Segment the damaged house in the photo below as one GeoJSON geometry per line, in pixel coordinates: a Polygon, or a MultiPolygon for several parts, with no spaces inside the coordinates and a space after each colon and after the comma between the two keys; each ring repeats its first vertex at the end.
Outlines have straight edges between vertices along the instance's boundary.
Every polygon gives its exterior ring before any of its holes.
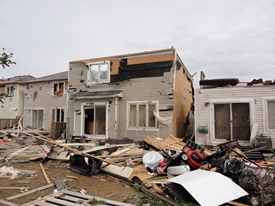
{"type": "Polygon", "coordinates": [[[237,78],[225,79],[204,79],[204,75],[202,72],[200,83],[200,89],[196,89],[195,94],[195,132],[196,142],[201,145],[215,145],[230,141],[237,140],[242,145],[261,146],[263,145],[270,148],[275,148],[275,95],[274,97],[275,85],[271,82],[253,81],[249,83],[240,83],[237,78]]]}
{"type": "Polygon", "coordinates": [[[69,73],[68,77],[69,81],[68,120],[68,136],[85,136],[87,140],[112,138],[117,139],[125,137],[137,140],[141,140],[147,135],[162,137],[172,134],[178,137],[183,137],[186,133],[187,119],[193,103],[193,94],[192,77],[184,65],[174,48],[161,50],[144,52],[90,59],[73,61],[69,62],[69,73]]]}
{"type": "Polygon", "coordinates": [[[68,81],[68,73],[67,71],[34,79],[26,82],[25,95],[24,117],[23,122],[24,127],[29,127],[35,129],[42,129],[48,131],[53,139],[59,138],[61,134],[65,131],[66,127],[66,110],[67,95],[66,88],[68,81]]]}
{"type": "Polygon", "coordinates": [[[13,127],[15,125],[17,125],[18,121],[22,116],[24,112],[24,101],[25,85],[25,81],[27,81],[35,78],[29,75],[24,75],[22,76],[17,76],[10,78],[0,80],[0,94],[3,95],[3,103],[0,104],[0,129],[5,129],[13,127]]]}

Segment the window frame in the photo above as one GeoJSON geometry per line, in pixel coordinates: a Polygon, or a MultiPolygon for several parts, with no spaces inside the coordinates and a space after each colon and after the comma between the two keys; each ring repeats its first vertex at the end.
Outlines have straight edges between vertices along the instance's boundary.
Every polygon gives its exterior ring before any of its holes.
{"type": "Polygon", "coordinates": [[[155,110],[156,114],[159,114],[159,101],[127,101],[126,124],[126,129],[129,130],[138,130],[155,131],[159,131],[159,125],[156,117],[155,120],[155,125],[154,127],[150,127],[149,124],[149,105],[155,104],[155,110]],[[139,123],[138,119],[139,115],[139,106],[141,105],[145,105],[145,120],[146,125],[145,127],[141,127],[138,125],[139,123]],[[136,107],[136,126],[130,126],[130,107],[133,105],[137,106],[136,107]]]}
{"type": "MultiPolygon", "coordinates": [[[[42,128],[44,128],[45,124],[44,126],[45,118],[45,109],[43,108],[34,108],[36,109],[31,109],[31,126],[35,128],[37,128],[33,126],[37,126],[33,124],[34,119],[33,121],[33,119],[34,111],[39,112],[37,111],[42,111],[43,118],[42,119],[42,128]]],[[[38,124],[40,122],[36,122],[38,126],[36,127],[39,128],[40,128],[38,124]]],[[[39,117],[39,113],[38,112],[37,117],[39,117]]],[[[39,121],[39,118],[36,119],[39,121]]]]}
{"type": "Polygon", "coordinates": [[[104,61],[88,63],[87,66],[87,85],[89,85],[101,83],[110,83],[110,61],[108,60],[104,61]],[[107,78],[105,79],[101,79],[99,75],[100,75],[100,70],[101,72],[100,68],[103,66],[101,65],[107,65],[107,78]],[[97,79],[99,80],[95,81],[92,81],[91,76],[92,75],[91,66],[95,66],[96,65],[98,66],[97,75],[97,79]]]}
{"type": "Polygon", "coordinates": [[[269,101],[274,101],[275,103],[275,98],[273,97],[264,97],[262,98],[263,112],[263,121],[264,133],[273,132],[275,132],[275,129],[269,129],[268,116],[268,105],[267,105],[269,101]]]}
{"type": "Polygon", "coordinates": [[[13,97],[14,95],[15,88],[14,84],[8,84],[10,85],[5,85],[5,91],[4,92],[7,97],[13,97]],[[12,93],[11,91],[12,88],[12,93]]]}
{"type": "MultiPolygon", "coordinates": [[[[51,113],[53,113],[54,110],[54,122],[57,123],[66,123],[66,109],[62,107],[57,107],[59,108],[53,108],[51,109],[51,113]],[[56,121],[58,120],[57,116],[58,114],[57,110],[60,110],[59,115],[59,121],[56,121]],[[63,110],[63,120],[65,121],[60,121],[62,119],[62,115],[61,110],[63,110]]],[[[52,116],[52,114],[50,115],[52,116]]]]}
{"type": "Polygon", "coordinates": [[[57,82],[52,82],[52,95],[55,96],[61,96],[65,95],[65,81],[55,81],[57,82]],[[55,93],[61,89],[60,84],[63,84],[63,88],[62,95],[59,95],[55,93]],[[56,83],[58,85],[58,89],[59,90],[55,91],[56,86],[55,88],[56,83]]]}
{"type": "MultiPolygon", "coordinates": [[[[254,100],[252,99],[225,99],[223,100],[213,100],[209,102],[210,104],[210,123],[211,121],[210,128],[210,134],[211,142],[214,143],[218,143],[216,144],[227,142],[225,141],[229,141],[225,139],[216,139],[215,136],[215,112],[214,105],[217,104],[224,104],[243,103],[248,103],[249,105],[249,111],[250,125],[250,129],[251,129],[253,124],[255,121],[255,117],[254,104],[254,100]]],[[[239,143],[245,143],[250,140],[238,140],[239,143]]],[[[232,112],[231,110],[230,113],[232,112]]],[[[230,129],[232,129],[231,127],[230,129]]],[[[251,134],[251,131],[250,132],[251,134]]],[[[232,136],[231,137],[232,139],[232,136]]]]}

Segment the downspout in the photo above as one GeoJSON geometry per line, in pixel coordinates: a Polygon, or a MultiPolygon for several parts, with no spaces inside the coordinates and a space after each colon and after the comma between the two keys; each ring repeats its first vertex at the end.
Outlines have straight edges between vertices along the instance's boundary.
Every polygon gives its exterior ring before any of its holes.
{"type": "Polygon", "coordinates": [[[115,100],[115,123],[114,128],[115,132],[114,130],[114,136],[116,140],[117,137],[117,128],[118,114],[118,98],[116,95],[115,100]]]}

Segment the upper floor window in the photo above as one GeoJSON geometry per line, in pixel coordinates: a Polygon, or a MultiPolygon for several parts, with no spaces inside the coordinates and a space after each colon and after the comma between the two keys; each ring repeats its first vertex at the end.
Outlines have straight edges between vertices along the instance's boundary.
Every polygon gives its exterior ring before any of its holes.
{"type": "Polygon", "coordinates": [[[53,84],[53,95],[58,96],[62,96],[64,93],[64,86],[65,86],[64,82],[56,82],[54,83],[53,84]]]}
{"type": "Polygon", "coordinates": [[[5,88],[5,94],[8,96],[13,96],[14,94],[14,85],[6,85],[5,88]]]}
{"type": "Polygon", "coordinates": [[[157,121],[154,115],[154,111],[155,112],[157,113],[158,109],[158,102],[154,101],[155,102],[149,102],[142,101],[138,102],[128,102],[127,106],[128,108],[128,122],[127,120],[128,129],[157,129],[157,121]]]}
{"type": "Polygon", "coordinates": [[[110,62],[108,61],[104,61],[102,62],[92,63],[88,64],[89,68],[87,78],[87,83],[109,83],[110,81],[110,62]]]}

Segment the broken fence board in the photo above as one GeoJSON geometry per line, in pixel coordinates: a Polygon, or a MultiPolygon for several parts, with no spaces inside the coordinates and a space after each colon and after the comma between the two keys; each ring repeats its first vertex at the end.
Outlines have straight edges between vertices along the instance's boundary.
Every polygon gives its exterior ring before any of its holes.
{"type": "Polygon", "coordinates": [[[32,190],[19,194],[17,194],[17,195],[6,198],[8,200],[12,200],[20,197],[24,197],[23,196],[31,194],[35,192],[44,190],[54,186],[54,184],[53,183],[46,185],[32,190]]]}
{"type": "Polygon", "coordinates": [[[40,199],[42,200],[37,200],[33,202],[29,203],[23,206],[58,206],[55,204],[51,203],[44,201],[46,200],[40,199]]]}

